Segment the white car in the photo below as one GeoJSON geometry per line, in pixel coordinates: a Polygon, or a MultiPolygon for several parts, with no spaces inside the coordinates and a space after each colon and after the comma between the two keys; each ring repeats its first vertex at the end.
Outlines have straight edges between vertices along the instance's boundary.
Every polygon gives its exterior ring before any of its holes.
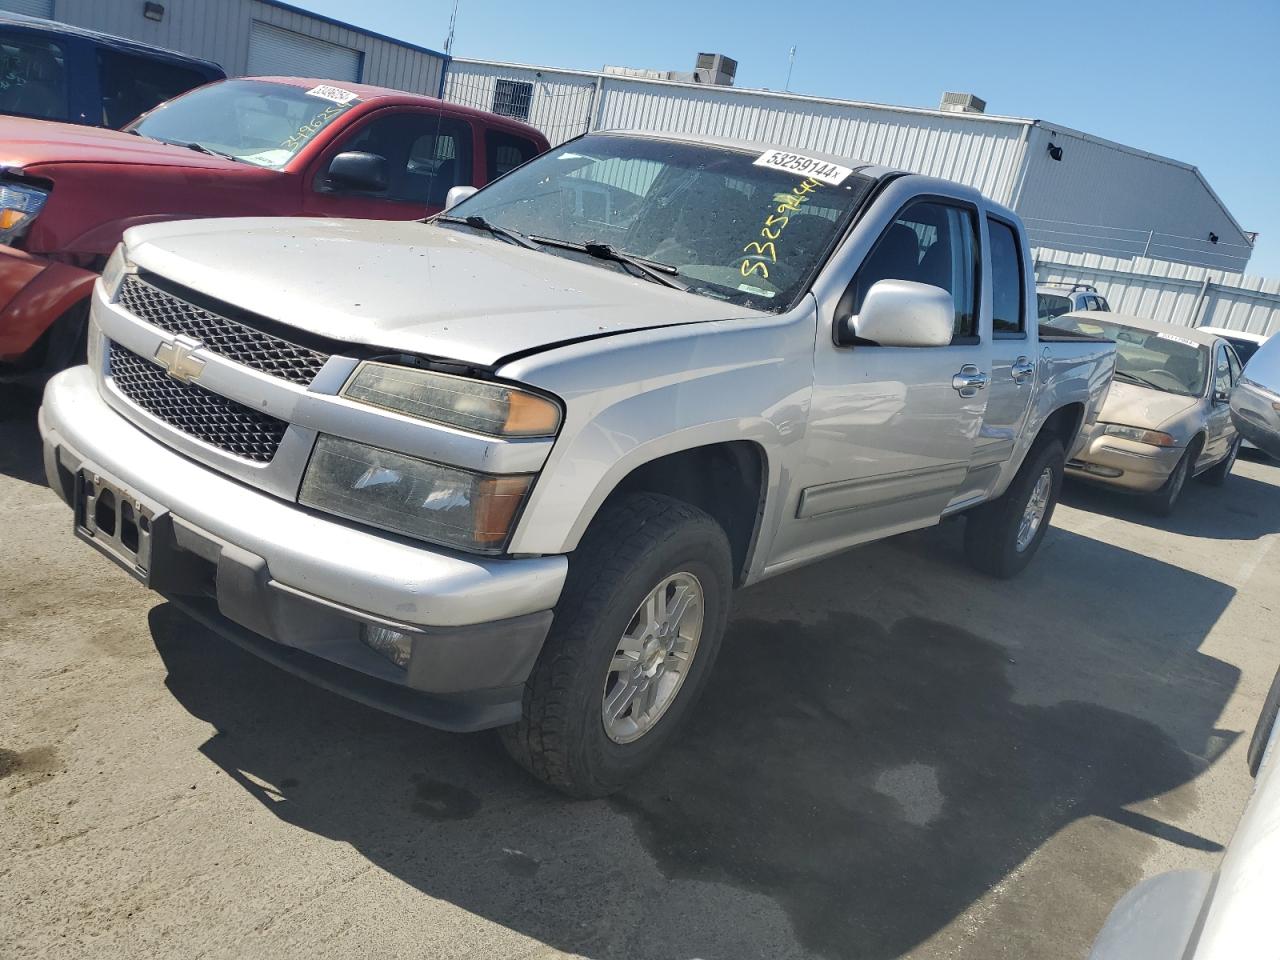
{"type": "Polygon", "coordinates": [[[1067,313],[1086,311],[1110,312],[1111,309],[1105,297],[1101,296],[1094,286],[1086,284],[1061,284],[1049,283],[1036,286],[1038,318],[1042,323],[1067,313]]]}

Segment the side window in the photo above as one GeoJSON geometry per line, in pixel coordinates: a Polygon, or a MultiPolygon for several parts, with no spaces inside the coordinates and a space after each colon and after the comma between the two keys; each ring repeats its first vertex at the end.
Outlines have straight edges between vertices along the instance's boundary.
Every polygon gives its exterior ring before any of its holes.
{"type": "Polygon", "coordinates": [[[490,180],[497,179],[537,155],[539,151],[534,143],[524,138],[500,131],[488,130],[485,135],[487,173],[490,180]]]}
{"type": "Polygon", "coordinates": [[[1037,294],[1038,318],[1042,321],[1050,320],[1070,312],[1072,308],[1071,301],[1065,297],[1049,294],[1037,294]]]}
{"type": "Polygon", "coordinates": [[[41,39],[8,33],[0,33],[0,113],[45,119],[65,121],[69,119],[69,109],[66,72],[63,53],[58,45],[41,39]]]}
{"type": "Polygon", "coordinates": [[[1214,387],[1215,394],[1222,393],[1230,393],[1232,385],[1232,373],[1227,349],[1220,344],[1217,349],[1215,366],[1214,387]]]}
{"type": "Polygon", "coordinates": [[[1104,297],[1099,296],[1094,298],[1095,302],[1095,306],[1094,309],[1105,312],[1110,312],[1110,308],[1108,302],[1104,297]]]}
{"type": "Polygon", "coordinates": [[[1016,234],[1012,227],[1000,221],[988,219],[992,281],[993,309],[993,329],[996,336],[1025,334],[1024,292],[1025,288],[1020,245],[1016,234]]]}
{"type": "Polygon", "coordinates": [[[102,99],[102,118],[105,126],[119,129],[157,105],[206,82],[206,76],[195,70],[175,64],[140,56],[125,54],[105,48],[98,51],[98,62],[102,99]]]}
{"type": "Polygon", "coordinates": [[[908,280],[938,286],[950,292],[955,303],[954,335],[960,338],[977,334],[977,222],[972,210],[934,201],[917,201],[907,206],[881,236],[855,276],[851,288],[853,314],[859,312],[867,292],[875,282],[886,279],[908,280]]]}
{"type": "Polygon", "coordinates": [[[432,206],[442,206],[449,189],[455,185],[472,183],[472,128],[466,121],[425,113],[398,112],[377,117],[363,126],[341,144],[339,151],[363,151],[386,158],[390,183],[385,191],[367,195],[394,201],[432,206]]]}
{"type": "Polygon", "coordinates": [[[1234,386],[1239,380],[1242,372],[1242,364],[1234,348],[1227,350],[1231,382],[1234,386]]]}

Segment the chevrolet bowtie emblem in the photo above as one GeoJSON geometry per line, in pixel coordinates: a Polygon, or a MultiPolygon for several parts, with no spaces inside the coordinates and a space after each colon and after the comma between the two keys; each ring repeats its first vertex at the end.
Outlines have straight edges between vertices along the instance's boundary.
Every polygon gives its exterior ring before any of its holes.
{"type": "Polygon", "coordinates": [[[154,360],[168,372],[170,376],[182,383],[189,383],[199,375],[205,366],[205,361],[193,356],[194,351],[203,347],[202,342],[179,334],[172,343],[165,343],[158,347],[154,355],[154,360]]]}

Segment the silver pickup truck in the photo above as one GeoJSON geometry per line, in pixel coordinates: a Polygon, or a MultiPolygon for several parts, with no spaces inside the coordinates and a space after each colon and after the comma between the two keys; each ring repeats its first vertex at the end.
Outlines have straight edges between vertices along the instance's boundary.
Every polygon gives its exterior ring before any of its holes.
{"type": "Polygon", "coordinates": [[[856,545],[966,514],[966,554],[979,569],[1005,577],[1024,567],[1042,540],[1082,425],[1092,426],[1111,380],[1115,345],[1086,337],[1040,335],[1029,249],[1018,217],[965,186],[843,159],[743,143],[600,133],[555,148],[426,223],[287,219],[203,220],[132,228],[95,287],[88,363],[50,381],[39,417],[49,483],[73,509],[75,533],[205,624],[290,670],[363,701],[448,730],[500,727],[510,754],[540,779],[575,796],[615,790],[675,734],[705,684],[725,629],[732,591],[856,545]]]}

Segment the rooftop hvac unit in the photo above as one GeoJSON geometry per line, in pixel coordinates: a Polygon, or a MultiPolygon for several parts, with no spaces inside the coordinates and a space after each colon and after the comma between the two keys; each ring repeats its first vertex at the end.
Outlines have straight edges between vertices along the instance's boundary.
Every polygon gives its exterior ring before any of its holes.
{"type": "Polygon", "coordinates": [[[986,101],[970,93],[952,92],[944,92],[939,109],[946,112],[967,113],[981,114],[985,112],[986,101]]]}
{"type": "Polygon", "coordinates": [[[698,53],[696,64],[693,74],[694,81],[706,84],[728,86],[733,85],[737,65],[736,61],[722,54],[706,53],[698,53]]]}

